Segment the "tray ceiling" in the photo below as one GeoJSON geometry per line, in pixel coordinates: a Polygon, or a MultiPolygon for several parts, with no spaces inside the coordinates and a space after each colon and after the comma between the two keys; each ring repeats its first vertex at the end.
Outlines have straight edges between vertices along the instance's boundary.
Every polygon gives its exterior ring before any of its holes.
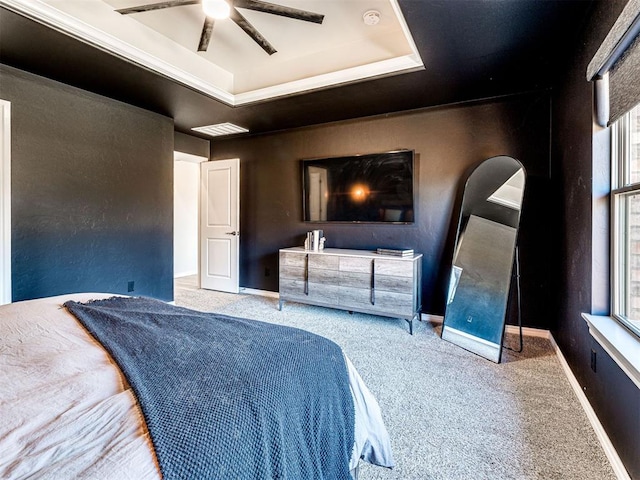
{"type": "Polygon", "coordinates": [[[324,14],[324,21],[320,25],[241,8],[241,13],[278,51],[269,56],[230,19],[216,20],[209,48],[204,52],[196,52],[205,16],[200,5],[189,5],[124,15],[114,10],[157,2],[145,0],[5,0],[9,7],[25,15],[168,77],[194,89],[233,106],[355,81],[423,69],[422,62],[396,0],[277,0],[272,3],[324,14]],[[365,25],[363,14],[371,9],[380,12],[380,22],[374,26],[365,25]]]}

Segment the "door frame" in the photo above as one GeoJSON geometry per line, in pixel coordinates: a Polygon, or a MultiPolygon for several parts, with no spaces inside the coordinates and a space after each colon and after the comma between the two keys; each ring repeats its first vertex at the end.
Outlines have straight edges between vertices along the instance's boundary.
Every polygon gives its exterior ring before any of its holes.
{"type": "Polygon", "coordinates": [[[2,120],[1,125],[0,138],[2,139],[0,151],[0,264],[0,304],[11,303],[12,299],[11,274],[11,102],[0,99],[0,115],[2,120]]]}

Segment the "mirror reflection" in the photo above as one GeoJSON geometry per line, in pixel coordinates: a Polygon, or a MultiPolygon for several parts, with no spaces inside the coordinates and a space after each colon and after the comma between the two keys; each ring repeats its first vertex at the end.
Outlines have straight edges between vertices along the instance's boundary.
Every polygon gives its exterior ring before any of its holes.
{"type": "Polygon", "coordinates": [[[443,328],[442,338],[495,362],[500,362],[506,312],[526,175],[523,166],[515,159],[504,155],[483,161],[470,175],[465,185],[456,238],[443,328]]]}

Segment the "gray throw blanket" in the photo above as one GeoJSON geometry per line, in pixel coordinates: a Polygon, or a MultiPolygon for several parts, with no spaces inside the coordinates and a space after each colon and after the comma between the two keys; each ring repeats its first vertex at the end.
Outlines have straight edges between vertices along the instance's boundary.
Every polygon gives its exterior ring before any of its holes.
{"type": "Polygon", "coordinates": [[[329,340],[302,330],[250,320],[194,311],[150,299],[116,297],[86,303],[68,302],[64,304],[114,358],[138,398],[164,479],[325,479],[329,480],[350,479],[348,467],[354,441],[354,408],[348,382],[348,374],[341,349],[329,340]]]}

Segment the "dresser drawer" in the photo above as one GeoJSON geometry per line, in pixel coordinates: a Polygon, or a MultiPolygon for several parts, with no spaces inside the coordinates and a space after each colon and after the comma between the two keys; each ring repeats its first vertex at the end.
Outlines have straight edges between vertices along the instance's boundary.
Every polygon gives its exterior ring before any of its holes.
{"type": "Polygon", "coordinates": [[[279,256],[280,267],[281,266],[305,267],[306,263],[307,253],[285,252],[280,251],[279,256]]]}
{"type": "Polygon", "coordinates": [[[304,281],[288,279],[280,278],[279,283],[279,292],[281,296],[285,296],[291,298],[302,298],[306,297],[306,282],[304,281]]]}
{"type": "Polygon", "coordinates": [[[339,257],[339,265],[340,271],[347,272],[354,272],[371,274],[372,268],[373,259],[369,258],[364,258],[348,256],[339,257]]]}
{"type": "Polygon", "coordinates": [[[339,265],[340,257],[335,255],[313,254],[309,254],[309,269],[318,269],[339,270],[339,265]]]}
{"type": "Polygon", "coordinates": [[[408,277],[384,275],[376,275],[374,283],[375,289],[379,291],[383,291],[403,293],[411,295],[413,291],[414,281],[413,277],[408,277]]]}
{"type": "Polygon", "coordinates": [[[308,285],[308,293],[307,297],[309,301],[319,302],[328,305],[333,305],[335,304],[341,289],[338,285],[334,285],[321,283],[310,283],[308,285]]]}
{"type": "Polygon", "coordinates": [[[375,308],[382,314],[390,314],[394,316],[412,316],[416,310],[416,306],[414,304],[414,296],[410,293],[404,294],[400,293],[380,291],[376,290],[375,293],[375,308]]]}
{"type": "Polygon", "coordinates": [[[396,259],[398,260],[381,258],[375,260],[375,275],[386,275],[406,277],[413,277],[414,273],[414,263],[411,261],[396,259]]]}
{"type": "Polygon", "coordinates": [[[306,277],[306,271],[304,267],[291,266],[287,265],[280,265],[280,277],[286,279],[293,279],[300,280],[304,281],[306,277]]]}
{"type": "Polygon", "coordinates": [[[365,273],[351,272],[339,271],[339,285],[343,287],[349,288],[353,287],[354,288],[371,289],[371,273],[365,273]]]}
{"type": "Polygon", "coordinates": [[[370,289],[350,288],[342,288],[340,295],[340,303],[343,308],[352,309],[356,311],[363,309],[367,310],[373,308],[373,304],[371,302],[372,298],[370,289]]]}
{"type": "Polygon", "coordinates": [[[336,270],[319,269],[310,267],[308,273],[308,278],[309,282],[316,283],[322,283],[339,285],[339,272],[336,270]]]}

